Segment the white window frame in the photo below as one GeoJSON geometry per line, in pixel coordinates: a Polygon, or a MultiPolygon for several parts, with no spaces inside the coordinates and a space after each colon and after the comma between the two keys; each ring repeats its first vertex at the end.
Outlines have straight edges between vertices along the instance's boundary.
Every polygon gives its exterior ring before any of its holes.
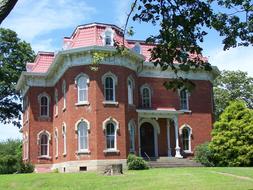
{"type": "Polygon", "coordinates": [[[141,89],[141,93],[142,107],[144,108],[148,108],[146,109],[151,108],[152,108],[152,93],[153,95],[151,88],[148,84],[144,84],[143,86],[142,84],[140,91],[141,89]],[[144,89],[148,89],[149,95],[149,107],[144,107],[144,96],[143,98],[144,94],[144,89]]]}
{"type": "Polygon", "coordinates": [[[136,126],[134,120],[132,120],[134,119],[130,120],[128,124],[129,138],[129,149],[131,153],[135,153],[135,140],[136,130],[136,126]],[[130,144],[133,143],[132,145],[130,144]],[[132,133],[133,131],[133,135],[132,133]]]}
{"type": "Polygon", "coordinates": [[[67,154],[67,127],[65,122],[63,122],[62,129],[63,144],[63,156],[66,156],[67,154]]]}
{"type": "Polygon", "coordinates": [[[179,133],[181,137],[182,145],[182,150],[186,153],[192,153],[191,144],[192,129],[188,124],[185,124],[181,126],[179,130],[179,133]],[[184,144],[183,135],[183,129],[187,129],[188,131],[188,142],[189,148],[188,150],[184,150],[183,142],[184,144]]]}
{"type": "Polygon", "coordinates": [[[65,111],[66,109],[66,82],[64,79],[62,83],[62,87],[63,101],[63,106],[62,110],[65,111]]]}
{"type": "Polygon", "coordinates": [[[105,136],[105,148],[104,153],[108,153],[112,152],[113,154],[113,152],[117,153],[120,151],[117,148],[117,133],[119,129],[119,122],[115,119],[111,117],[108,118],[104,121],[102,126],[105,136]],[[111,123],[113,124],[115,129],[114,132],[114,141],[115,147],[113,148],[107,148],[107,125],[109,124],[111,123]]]}
{"type": "Polygon", "coordinates": [[[88,102],[89,96],[89,86],[90,80],[88,75],[84,73],[80,73],[80,74],[76,76],[75,81],[75,82],[77,89],[77,101],[76,105],[89,105],[89,100],[88,102]],[[87,83],[86,84],[87,88],[86,90],[86,94],[87,100],[81,101],[80,100],[79,94],[80,88],[78,84],[78,80],[82,77],[84,77],[85,78],[87,83]]]}
{"type": "Polygon", "coordinates": [[[179,89],[179,93],[180,105],[180,110],[185,111],[189,111],[189,92],[185,89],[181,89],[180,91],[179,89]],[[185,100],[182,100],[181,92],[184,91],[185,91],[185,97],[186,95],[185,100]],[[186,105],[183,105],[182,106],[182,101],[185,101],[186,105]],[[186,109],[185,107],[186,106],[186,109]]]}
{"type": "Polygon", "coordinates": [[[104,90],[104,99],[103,104],[113,104],[118,105],[118,102],[116,100],[116,87],[118,83],[118,79],[116,75],[109,71],[110,72],[105,73],[102,77],[102,82],[104,90]],[[108,78],[108,77],[112,78],[113,82],[113,100],[106,100],[106,78],[108,78]]]}
{"type": "Polygon", "coordinates": [[[134,80],[132,76],[129,76],[127,80],[127,84],[128,98],[128,104],[130,105],[134,105],[134,91],[135,85],[134,80]],[[130,86],[129,84],[130,81],[130,86]],[[131,86],[131,90],[130,88],[131,86]]]}
{"type": "Polygon", "coordinates": [[[41,93],[38,97],[39,105],[40,112],[39,110],[40,116],[40,117],[44,117],[48,118],[50,114],[49,111],[50,111],[49,107],[50,109],[50,96],[46,93],[45,92],[41,93]],[[48,98],[47,99],[47,104],[48,102],[47,109],[47,115],[42,115],[41,110],[41,99],[44,97],[48,98]]]}
{"type": "Polygon", "coordinates": [[[58,133],[58,129],[56,128],[54,132],[55,146],[55,158],[58,158],[59,148],[59,144],[58,135],[59,137],[58,133]]]}
{"type": "Polygon", "coordinates": [[[90,153],[89,146],[89,138],[90,126],[90,122],[87,120],[83,118],[80,119],[80,120],[76,122],[75,126],[75,130],[78,136],[78,149],[77,153],[90,153]],[[86,149],[82,149],[80,148],[81,146],[80,142],[81,144],[79,129],[81,123],[85,123],[85,124],[87,128],[87,147],[86,149]]]}
{"type": "Polygon", "coordinates": [[[139,42],[136,42],[133,48],[132,47],[132,51],[133,51],[138,54],[141,54],[142,50],[141,51],[141,46],[139,42]]]}
{"type": "Polygon", "coordinates": [[[39,158],[49,158],[47,159],[51,158],[50,155],[50,144],[51,136],[49,132],[45,130],[40,131],[37,135],[37,143],[39,146],[39,158]],[[41,155],[41,136],[43,135],[47,135],[48,140],[47,145],[47,155],[41,155]]]}
{"type": "Polygon", "coordinates": [[[59,90],[55,89],[55,116],[57,116],[59,111],[58,106],[58,91],[59,90]]]}
{"type": "Polygon", "coordinates": [[[107,27],[104,31],[101,36],[102,37],[103,45],[106,46],[113,46],[114,44],[114,40],[113,42],[114,37],[114,33],[115,33],[113,29],[111,27],[107,27]],[[111,41],[110,40],[110,44],[106,44],[106,40],[107,36],[109,37],[111,41]]]}

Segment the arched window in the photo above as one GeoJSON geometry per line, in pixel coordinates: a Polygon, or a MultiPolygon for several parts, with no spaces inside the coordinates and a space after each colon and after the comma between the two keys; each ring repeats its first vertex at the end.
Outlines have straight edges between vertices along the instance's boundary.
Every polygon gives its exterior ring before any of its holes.
{"type": "Polygon", "coordinates": [[[86,122],[82,121],[78,124],[77,128],[78,126],[78,151],[80,152],[87,151],[88,149],[88,124],[86,122]]]}
{"type": "Polygon", "coordinates": [[[66,129],[66,125],[64,122],[62,128],[63,142],[63,155],[66,155],[67,153],[67,144],[66,129]]]}
{"type": "Polygon", "coordinates": [[[180,89],[180,109],[183,110],[189,110],[189,106],[188,93],[186,89],[182,89],[181,91],[180,89]]]}
{"type": "Polygon", "coordinates": [[[191,152],[191,138],[192,130],[189,125],[186,124],[181,127],[179,132],[180,132],[182,140],[182,144],[184,152],[191,152]]]}
{"type": "Polygon", "coordinates": [[[104,45],[109,46],[113,46],[113,38],[114,32],[111,27],[107,27],[102,35],[104,45]]]}
{"type": "Polygon", "coordinates": [[[44,95],[41,95],[39,99],[40,99],[40,116],[45,117],[49,117],[49,100],[48,96],[44,95]]]}
{"type": "Polygon", "coordinates": [[[135,43],[134,47],[132,49],[134,52],[140,54],[141,52],[141,47],[139,43],[135,43]]]}
{"type": "Polygon", "coordinates": [[[54,137],[55,139],[55,156],[57,159],[58,155],[58,151],[59,147],[58,142],[58,131],[56,128],[54,137]]]}
{"type": "Polygon", "coordinates": [[[115,86],[114,81],[112,77],[109,76],[105,78],[105,87],[104,85],[105,92],[105,100],[108,101],[115,101],[115,86]]]}
{"type": "Polygon", "coordinates": [[[66,81],[64,80],[62,84],[62,88],[63,98],[63,110],[67,109],[66,108],[66,81]]]}
{"type": "Polygon", "coordinates": [[[128,125],[129,134],[130,146],[130,152],[134,152],[135,150],[135,124],[133,120],[131,120],[128,125]]]}
{"type": "Polygon", "coordinates": [[[143,87],[142,90],[142,107],[145,108],[150,108],[151,106],[151,91],[149,87],[143,87]]]}
{"type": "Polygon", "coordinates": [[[81,74],[77,79],[78,96],[78,103],[84,103],[88,102],[88,86],[89,80],[87,76],[83,74],[81,74]]]}
{"type": "Polygon", "coordinates": [[[112,150],[116,149],[116,129],[114,123],[110,122],[106,124],[106,146],[107,150],[114,149],[112,150]]]}
{"type": "Polygon", "coordinates": [[[49,138],[47,134],[46,133],[42,133],[44,134],[41,134],[40,139],[40,156],[49,156],[49,138]]]}
{"type": "Polygon", "coordinates": [[[127,80],[128,86],[128,104],[133,104],[133,96],[134,92],[133,89],[134,91],[134,86],[133,79],[132,78],[128,78],[128,82],[127,80]]]}
{"type": "Polygon", "coordinates": [[[58,115],[58,91],[59,90],[55,89],[55,115],[58,115]]]}

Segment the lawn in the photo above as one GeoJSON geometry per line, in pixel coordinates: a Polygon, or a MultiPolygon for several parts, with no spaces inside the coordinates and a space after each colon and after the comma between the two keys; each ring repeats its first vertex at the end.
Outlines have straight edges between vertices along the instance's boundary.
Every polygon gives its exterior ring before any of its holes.
{"type": "Polygon", "coordinates": [[[45,174],[24,174],[0,175],[0,190],[34,190],[38,189],[45,190],[82,190],[86,189],[90,190],[103,189],[118,189],[122,190],[126,189],[135,190],[146,190],[171,189],[175,190],[179,189],[196,190],[200,189],[203,190],[214,190],[218,189],[225,190],[232,190],[236,189],[241,190],[246,189],[248,190],[253,189],[253,168],[169,168],[167,169],[152,169],[144,171],[125,171],[124,175],[118,176],[105,176],[95,173],[82,173],[60,174],[55,173],[45,174]]]}

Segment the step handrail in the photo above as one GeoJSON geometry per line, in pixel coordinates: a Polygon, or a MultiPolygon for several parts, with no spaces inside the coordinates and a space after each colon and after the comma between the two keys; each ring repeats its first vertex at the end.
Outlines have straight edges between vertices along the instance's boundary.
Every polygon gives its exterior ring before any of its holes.
{"type": "Polygon", "coordinates": [[[145,151],[144,153],[147,157],[149,160],[150,162],[151,160],[151,159],[145,151]]]}

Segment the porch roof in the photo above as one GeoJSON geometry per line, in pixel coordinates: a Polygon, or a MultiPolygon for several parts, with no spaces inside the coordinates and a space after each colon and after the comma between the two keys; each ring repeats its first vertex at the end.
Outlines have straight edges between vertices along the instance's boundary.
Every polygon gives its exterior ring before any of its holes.
{"type": "Polygon", "coordinates": [[[177,110],[174,108],[157,108],[155,109],[138,109],[136,110],[138,114],[139,117],[148,118],[172,118],[180,114],[182,114],[185,112],[178,110],[177,110]]]}

